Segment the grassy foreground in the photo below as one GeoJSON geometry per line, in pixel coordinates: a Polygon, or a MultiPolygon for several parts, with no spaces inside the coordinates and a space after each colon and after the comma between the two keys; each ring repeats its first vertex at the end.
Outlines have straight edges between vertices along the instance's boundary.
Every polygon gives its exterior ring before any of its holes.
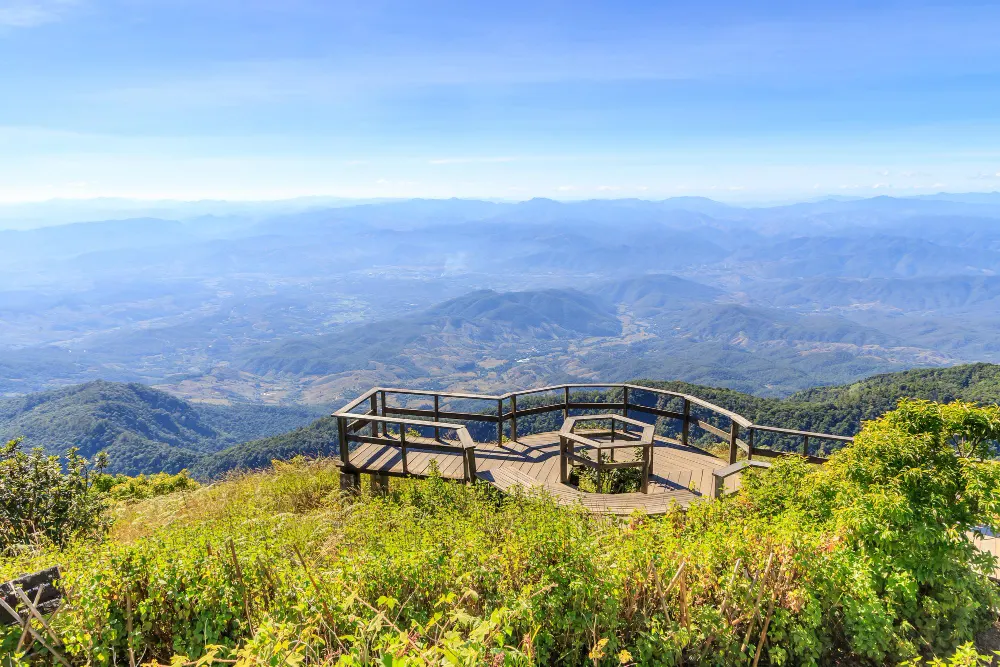
{"type": "MultiPolygon", "coordinates": [[[[992,558],[977,552],[965,534],[976,525],[996,525],[1000,469],[979,455],[1000,435],[1000,412],[991,408],[909,402],[880,420],[868,423],[856,442],[819,469],[791,456],[768,471],[747,477],[741,493],[660,517],[602,518],[559,506],[535,495],[501,496],[485,485],[469,487],[440,480],[396,481],[387,496],[341,494],[337,469],[330,460],[295,461],[212,485],[113,505],[106,535],[73,537],[62,546],[19,545],[0,561],[0,580],[59,564],[68,601],[52,622],[69,660],[77,664],[274,665],[325,664],[425,665],[672,664],[887,664],[952,655],[952,664],[975,664],[978,659],[968,643],[997,617],[998,593],[982,572],[993,571],[992,558]]],[[[0,652],[4,664],[16,665],[19,631],[0,629],[0,652]]]]}

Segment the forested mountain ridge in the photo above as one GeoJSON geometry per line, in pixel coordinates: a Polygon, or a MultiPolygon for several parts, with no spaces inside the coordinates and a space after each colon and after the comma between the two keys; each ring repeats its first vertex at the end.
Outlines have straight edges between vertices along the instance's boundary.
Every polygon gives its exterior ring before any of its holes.
{"type": "Polygon", "coordinates": [[[864,421],[874,419],[894,408],[901,398],[915,398],[945,403],[961,400],[982,404],[1000,404],[1000,365],[979,363],[945,368],[919,369],[876,375],[852,384],[810,389],[781,399],[762,397],[722,388],[715,388],[681,382],[637,381],[638,384],[692,394],[742,415],[755,423],[839,435],[855,435],[864,421]]]}
{"type": "Polygon", "coordinates": [[[84,456],[91,457],[101,451],[109,453],[110,471],[134,474],[164,471],[173,472],[192,467],[206,456],[243,441],[287,431],[311,421],[319,413],[313,408],[254,405],[215,406],[194,404],[143,384],[96,381],[60,389],[0,400],[0,442],[23,436],[26,447],[41,447],[51,453],[60,453],[77,446],[84,456]]]}

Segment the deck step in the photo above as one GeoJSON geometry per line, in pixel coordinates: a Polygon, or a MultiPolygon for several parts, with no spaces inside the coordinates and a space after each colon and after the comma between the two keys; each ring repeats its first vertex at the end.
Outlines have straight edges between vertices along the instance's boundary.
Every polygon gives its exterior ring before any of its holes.
{"type": "Polygon", "coordinates": [[[518,486],[525,490],[538,489],[552,497],[559,504],[571,506],[581,505],[592,512],[622,515],[627,515],[638,509],[648,514],[658,514],[666,512],[675,501],[680,507],[686,507],[699,495],[686,489],[680,489],[654,494],[633,493],[611,494],[587,493],[563,484],[555,484],[538,480],[518,470],[505,467],[501,467],[478,474],[480,478],[506,493],[514,492],[518,486]]]}

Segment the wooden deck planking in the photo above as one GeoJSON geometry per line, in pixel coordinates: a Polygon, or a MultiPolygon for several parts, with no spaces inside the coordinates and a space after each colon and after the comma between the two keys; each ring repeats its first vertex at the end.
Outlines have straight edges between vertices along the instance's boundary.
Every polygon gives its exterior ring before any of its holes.
{"type": "MultiPolygon", "coordinates": [[[[401,450],[394,446],[364,443],[351,451],[351,466],[364,473],[380,473],[396,475],[403,475],[401,450]]],[[[461,455],[448,453],[420,451],[418,445],[408,449],[407,459],[409,475],[424,476],[429,474],[431,460],[437,460],[441,476],[453,479],[464,479],[464,463],[461,455]]]]}
{"type": "MultiPolygon", "coordinates": [[[[477,476],[504,490],[517,486],[542,489],[562,504],[583,506],[593,512],[627,515],[637,508],[653,514],[665,512],[674,500],[684,507],[710,489],[713,471],[726,466],[727,462],[693,447],[680,445],[668,439],[658,437],[653,451],[654,473],[650,479],[648,493],[612,494],[585,493],[560,482],[559,434],[554,432],[522,436],[518,441],[506,441],[502,444],[479,444],[476,448],[477,476]]],[[[363,473],[403,474],[401,454],[398,446],[364,443],[351,450],[350,459],[351,467],[363,473]]],[[[437,460],[440,476],[452,479],[464,479],[464,459],[461,454],[421,451],[419,440],[408,441],[408,474],[415,476],[428,476],[432,460],[437,460]]],[[[631,460],[634,456],[630,449],[616,451],[616,460],[631,460]]]]}

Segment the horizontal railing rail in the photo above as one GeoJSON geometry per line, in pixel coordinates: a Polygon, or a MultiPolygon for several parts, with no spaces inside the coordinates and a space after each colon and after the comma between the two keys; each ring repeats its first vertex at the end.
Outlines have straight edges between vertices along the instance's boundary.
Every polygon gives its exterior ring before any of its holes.
{"type": "MultiPolygon", "coordinates": [[[[690,394],[626,383],[568,383],[495,395],[415,389],[376,387],[363,394],[334,414],[340,427],[342,450],[347,449],[349,441],[356,442],[360,431],[370,426],[375,431],[381,423],[382,439],[386,439],[386,424],[400,424],[433,430],[438,440],[442,429],[456,429],[459,425],[442,420],[496,424],[496,442],[503,444],[506,428],[514,441],[519,435],[517,418],[562,411],[565,420],[575,411],[620,411],[623,417],[643,415],[674,421],[676,436],[666,438],[682,446],[689,446],[699,432],[719,439],[729,450],[729,464],[735,464],[742,453],[749,460],[799,453],[816,463],[823,463],[827,458],[809,452],[810,444],[815,441],[852,442],[853,437],[756,424],[739,414],[690,394]],[[800,440],[794,451],[781,451],[754,444],[755,434],[766,434],[800,440]],[[518,407],[518,399],[546,394],[558,394],[543,404],[518,407]],[[573,397],[573,392],[602,390],[614,392],[607,402],[595,401],[593,395],[573,397]],[[402,397],[408,404],[392,405],[389,399],[402,397]],[[425,399],[422,407],[411,407],[414,398],[425,399]],[[490,402],[492,406],[479,410],[473,403],[490,402]],[[465,403],[456,407],[442,406],[442,401],[465,403]],[[638,396],[653,400],[640,402],[638,396]],[[367,409],[360,413],[360,409],[367,403],[367,409]]],[[[465,436],[475,445],[466,429],[465,436]]]]}

